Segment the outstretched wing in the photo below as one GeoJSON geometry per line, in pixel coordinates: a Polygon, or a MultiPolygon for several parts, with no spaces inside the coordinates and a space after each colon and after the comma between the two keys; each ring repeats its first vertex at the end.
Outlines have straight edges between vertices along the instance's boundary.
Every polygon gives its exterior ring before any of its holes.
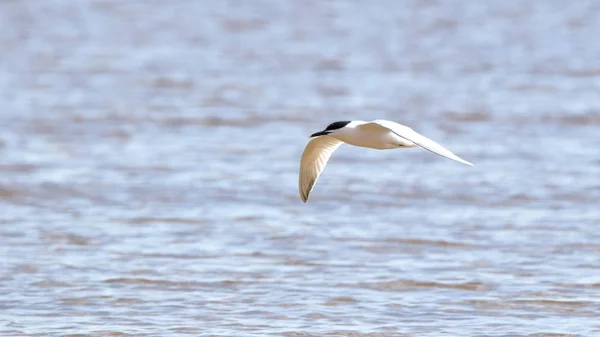
{"type": "Polygon", "coordinates": [[[408,127],[391,121],[383,120],[376,120],[366,124],[369,125],[375,125],[387,129],[402,138],[412,142],[420,147],[439,155],[468,165],[473,166],[473,164],[459,157],[450,151],[434,141],[420,134],[408,127]]]}
{"type": "Polygon", "coordinates": [[[324,136],[316,137],[308,143],[303,153],[301,160],[299,176],[299,190],[302,200],[306,203],[309,195],[312,189],[332,154],[343,142],[340,141],[330,136],[324,136]]]}

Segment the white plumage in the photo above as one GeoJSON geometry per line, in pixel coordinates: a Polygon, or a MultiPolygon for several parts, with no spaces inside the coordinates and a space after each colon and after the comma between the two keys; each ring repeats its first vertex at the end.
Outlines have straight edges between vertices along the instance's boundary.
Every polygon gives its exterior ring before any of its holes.
{"type": "Polygon", "coordinates": [[[311,138],[316,137],[308,143],[302,155],[299,176],[299,192],[303,201],[307,202],[310,193],[332,154],[338,147],[344,143],[357,146],[382,150],[387,149],[418,147],[423,148],[441,156],[472,166],[474,165],[459,157],[439,144],[406,126],[388,120],[375,120],[371,122],[359,121],[343,121],[330,124],[325,130],[312,134],[311,138]]]}

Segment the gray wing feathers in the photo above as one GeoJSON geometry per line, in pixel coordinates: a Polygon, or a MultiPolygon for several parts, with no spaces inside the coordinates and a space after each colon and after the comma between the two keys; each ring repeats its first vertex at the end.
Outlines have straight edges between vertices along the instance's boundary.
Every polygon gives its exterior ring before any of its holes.
{"type": "Polygon", "coordinates": [[[473,166],[473,164],[459,157],[450,151],[434,141],[420,134],[408,127],[394,122],[383,120],[376,120],[370,123],[376,124],[389,130],[398,136],[414,143],[420,147],[439,155],[468,165],[473,166]]]}
{"type": "Polygon", "coordinates": [[[310,193],[332,154],[342,143],[342,142],[330,136],[320,136],[310,141],[304,151],[301,160],[299,176],[299,191],[302,199],[306,204],[310,193]]]}

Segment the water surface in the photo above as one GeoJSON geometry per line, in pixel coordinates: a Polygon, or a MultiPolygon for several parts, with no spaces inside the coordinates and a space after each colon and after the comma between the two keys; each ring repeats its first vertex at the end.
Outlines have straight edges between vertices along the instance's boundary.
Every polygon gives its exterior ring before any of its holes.
{"type": "Polygon", "coordinates": [[[600,336],[600,209],[600,153],[597,149],[600,117],[599,1],[372,1],[228,1],[6,0],[0,2],[0,252],[0,335],[12,336],[600,336]],[[385,118],[407,124],[477,165],[473,169],[420,150],[376,151],[342,146],[334,156],[305,205],[297,193],[297,171],[306,136],[337,120],[385,118]]]}

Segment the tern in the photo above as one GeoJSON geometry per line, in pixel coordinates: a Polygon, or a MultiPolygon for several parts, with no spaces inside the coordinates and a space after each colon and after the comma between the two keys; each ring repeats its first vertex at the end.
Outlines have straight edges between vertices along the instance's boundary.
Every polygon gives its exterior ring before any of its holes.
{"type": "Polygon", "coordinates": [[[306,203],[310,193],[334,151],[344,143],[360,147],[382,150],[420,147],[444,157],[472,166],[473,164],[459,157],[439,144],[408,127],[388,120],[375,120],[370,122],[358,121],[340,121],[332,123],[324,130],[310,135],[309,138],[313,138],[307,145],[302,155],[299,176],[299,191],[302,200],[306,203]]]}

